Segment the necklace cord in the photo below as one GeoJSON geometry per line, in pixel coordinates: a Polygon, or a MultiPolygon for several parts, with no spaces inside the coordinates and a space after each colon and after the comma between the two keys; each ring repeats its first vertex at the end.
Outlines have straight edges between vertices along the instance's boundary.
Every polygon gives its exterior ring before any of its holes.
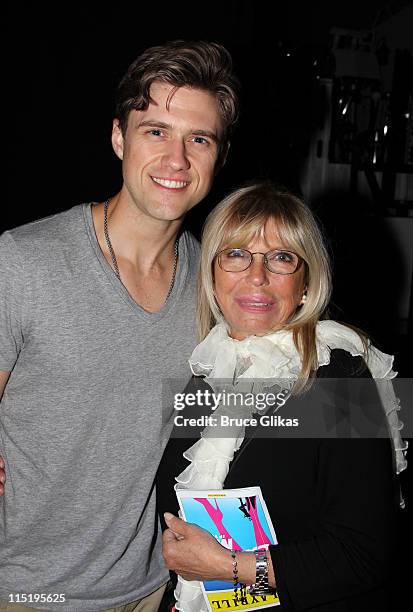
{"type": "MultiPolygon", "coordinates": [[[[121,278],[118,264],[115,252],[110,239],[108,227],[108,217],[109,199],[104,202],[104,233],[105,239],[111,258],[114,271],[119,280],[122,282],[121,278]]],[[[179,239],[177,238],[174,245],[174,258],[172,276],[167,295],[166,294],[165,302],[167,301],[173,289],[175,281],[177,268],[178,258],[178,249],[179,239]]]]}

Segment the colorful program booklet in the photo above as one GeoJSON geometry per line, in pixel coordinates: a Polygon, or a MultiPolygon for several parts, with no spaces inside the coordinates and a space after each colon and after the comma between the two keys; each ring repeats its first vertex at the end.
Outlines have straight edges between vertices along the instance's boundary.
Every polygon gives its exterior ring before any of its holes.
{"type": "MultiPolygon", "coordinates": [[[[277,544],[276,536],[260,487],[251,487],[247,488],[197,491],[191,490],[177,490],[177,495],[183,519],[196,524],[210,532],[221,545],[229,549],[248,551],[265,548],[272,544],[277,544]]],[[[241,599],[236,600],[232,582],[220,581],[203,581],[202,586],[204,595],[210,611],[220,610],[231,611],[247,611],[271,607],[279,604],[279,600],[275,591],[267,595],[254,595],[250,594],[247,587],[246,595],[241,599]]]]}

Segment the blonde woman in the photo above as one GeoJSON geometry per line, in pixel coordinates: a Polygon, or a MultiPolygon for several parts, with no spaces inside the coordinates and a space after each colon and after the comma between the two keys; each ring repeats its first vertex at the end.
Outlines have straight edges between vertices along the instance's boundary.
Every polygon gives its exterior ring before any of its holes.
{"type": "MultiPolygon", "coordinates": [[[[396,401],[391,387],[393,357],[376,350],[362,333],[325,318],[331,292],[330,263],[321,233],[309,208],[296,196],[265,183],[239,189],[221,202],[209,216],[203,233],[198,308],[199,327],[201,342],[190,357],[194,388],[206,389],[220,379],[244,380],[273,379],[289,394],[282,413],[285,417],[310,408],[308,399],[315,382],[322,379],[365,378],[369,393],[369,415],[374,422],[384,416],[383,401],[389,416],[393,439],[337,439],[318,437],[300,439],[260,437],[259,431],[249,437],[241,426],[230,439],[219,439],[207,425],[198,440],[170,437],[158,475],[158,502],[168,528],[164,534],[164,556],[167,566],[179,575],[176,608],[185,612],[200,612],[206,609],[197,580],[234,580],[234,560],[238,583],[254,584],[264,564],[268,579],[267,590],[277,589],[282,610],[312,610],[333,612],[345,610],[385,610],[389,565],[393,549],[397,490],[392,462],[397,461],[397,472],[405,468],[404,448],[397,429],[396,401]],[[263,561],[252,552],[230,552],[197,526],[188,525],[176,517],[177,507],[174,488],[201,489],[237,488],[260,485],[277,534],[278,544],[269,546],[263,561]],[[373,378],[388,380],[378,394],[373,378]]],[[[326,417],[335,420],[339,406],[339,396],[326,417]]]]}

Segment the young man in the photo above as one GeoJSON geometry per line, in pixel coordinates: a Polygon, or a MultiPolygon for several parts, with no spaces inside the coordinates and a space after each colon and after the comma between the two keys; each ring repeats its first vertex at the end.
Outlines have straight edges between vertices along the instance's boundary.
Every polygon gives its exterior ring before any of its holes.
{"type": "Polygon", "coordinates": [[[206,196],[228,150],[229,135],[237,116],[237,86],[228,52],[218,44],[174,42],[147,50],[130,66],[119,87],[111,144],[123,164],[122,190],[104,203],[77,206],[67,211],[4,233],[0,238],[0,393],[3,397],[0,414],[0,452],[6,463],[7,482],[0,507],[0,609],[39,608],[92,612],[102,610],[157,610],[168,575],[162,562],[155,504],[154,477],[166,441],[161,412],[163,378],[188,378],[187,359],[196,342],[194,316],[198,245],[189,233],[179,231],[186,213],[206,196]]]}

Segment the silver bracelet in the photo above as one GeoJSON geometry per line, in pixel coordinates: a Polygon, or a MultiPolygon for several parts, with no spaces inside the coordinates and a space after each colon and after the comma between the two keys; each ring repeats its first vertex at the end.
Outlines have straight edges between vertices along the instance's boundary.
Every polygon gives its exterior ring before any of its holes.
{"type": "Polygon", "coordinates": [[[249,593],[256,595],[261,595],[270,593],[270,590],[268,582],[268,561],[266,551],[265,549],[254,550],[254,552],[256,559],[256,579],[254,584],[250,586],[249,593]]]}

